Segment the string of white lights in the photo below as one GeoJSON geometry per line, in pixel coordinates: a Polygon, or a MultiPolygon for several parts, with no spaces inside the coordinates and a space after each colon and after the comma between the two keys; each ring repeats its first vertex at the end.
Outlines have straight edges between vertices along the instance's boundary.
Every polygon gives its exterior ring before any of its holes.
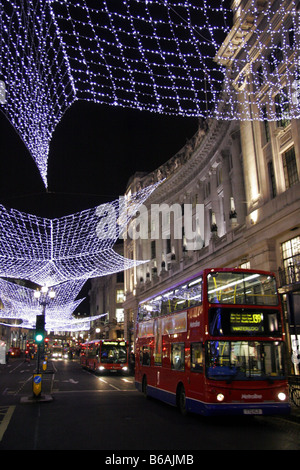
{"type": "MultiPolygon", "coordinates": [[[[61,322],[54,320],[46,318],[45,328],[47,332],[55,332],[62,331],[67,332],[86,331],[90,330],[91,324],[94,320],[95,321],[107,314],[103,314],[97,316],[87,317],[83,319],[79,320],[74,318],[61,322]]],[[[6,326],[15,328],[20,327],[18,328],[35,329],[36,327],[36,322],[32,319],[28,319],[24,318],[20,322],[6,323],[0,320],[0,324],[6,326]]]]}
{"type": "MultiPolygon", "coordinates": [[[[38,300],[34,295],[35,290],[16,282],[0,278],[0,285],[1,299],[5,307],[7,301],[19,306],[26,305],[28,308],[38,312],[37,314],[41,313],[42,309],[38,300]]],[[[55,295],[52,297],[47,295],[47,309],[51,308],[54,310],[61,305],[64,305],[74,301],[79,294],[86,281],[84,280],[72,280],[74,281],[69,281],[56,285],[54,291],[55,295]]]]}
{"type": "Polygon", "coordinates": [[[113,250],[113,246],[121,235],[129,221],[143,203],[161,182],[157,182],[125,198],[121,197],[117,200],[80,212],[59,218],[49,219],[21,212],[15,209],[8,209],[0,204],[0,276],[7,278],[27,279],[40,285],[52,286],[62,282],[77,279],[84,279],[102,276],[127,269],[145,261],[131,260],[125,258],[113,250]]]}
{"type": "Polygon", "coordinates": [[[223,0],[214,5],[207,0],[103,0],[95,2],[91,0],[11,0],[1,0],[1,23],[0,78],[6,86],[6,101],[1,101],[1,107],[29,149],[47,187],[47,162],[50,142],[56,126],[68,108],[77,100],[86,100],[101,104],[131,108],[172,115],[237,119],[279,120],[299,118],[299,13],[296,0],[259,1],[232,1],[232,13],[229,0],[223,0]]]}
{"type": "Polygon", "coordinates": [[[2,106],[6,115],[24,142],[36,163],[46,187],[47,185],[47,164],[50,141],[54,130],[67,108],[73,103],[75,96],[64,60],[58,32],[56,31],[48,11],[47,1],[6,1],[2,0],[1,5],[1,20],[0,73],[6,85],[6,101],[2,106]]]}
{"type": "Polygon", "coordinates": [[[51,297],[46,294],[39,301],[35,296],[35,290],[11,281],[0,279],[0,292],[3,308],[0,312],[0,318],[21,318],[27,321],[35,322],[36,316],[42,314],[45,303],[47,314],[47,318],[51,320],[64,321],[73,319],[72,314],[77,307],[84,299],[76,299],[85,283],[85,280],[64,282],[56,286],[54,292],[55,296],[51,297]]]}
{"type": "Polygon", "coordinates": [[[0,297],[4,307],[0,314],[1,318],[17,319],[22,318],[24,322],[33,324],[37,315],[41,314],[41,304],[34,298],[32,290],[18,283],[8,281],[7,278],[27,280],[42,286],[55,287],[55,297],[47,299],[47,321],[69,323],[75,319],[71,315],[83,299],[76,300],[77,296],[88,278],[97,277],[121,271],[146,261],[126,259],[113,250],[113,246],[139,208],[162,181],[158,181],[152,185],[141,189],[135,193],[84,211],[54,219],[43,218],[0,206],[0,274],[4,279],[0,279],[0,297]]]}
{"type": "Polygon", "coordinates": [[[88,329],[90,322],[102,318],[104,314],[78,319],[73,316],[74,311],[81,303],[84,299],[76,299],[85,283],[85,280],[65,282],[55,286],[55,296],[51,297],[47,296],[40,301],[35,296],[36,290],[19,284],[2,279],[0,279],[0,285],[1,299],[3,307],[0,311],[0,319],[18,320],[22,321],[17,326],[24,328],[35,328],[36,324],[36,316],[45,312],[46,328],[47,331],[71,331],[88,329]],[[42,305],[46,300],[46,308],[44,311],[44,305],[42,305]]]}

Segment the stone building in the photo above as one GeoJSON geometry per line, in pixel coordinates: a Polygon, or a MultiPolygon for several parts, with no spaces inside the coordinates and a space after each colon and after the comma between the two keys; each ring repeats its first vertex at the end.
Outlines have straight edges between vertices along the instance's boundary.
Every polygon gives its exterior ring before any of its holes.
{"type": "MultiPolygon", "coordinates": [[[[123,307],[124,297],[124,272],[119,272],[111,275],[91,279],[91,288],[89,292],[90,310],[90,316],[103,315],[101,318],[92,322],[90,332],[90,339],[111,339],[124,338],[124,311],[123,307]]],[[[120,254],[122,254],[123,250],[122,244],[118,244],[113,248],[120,254]]]]}

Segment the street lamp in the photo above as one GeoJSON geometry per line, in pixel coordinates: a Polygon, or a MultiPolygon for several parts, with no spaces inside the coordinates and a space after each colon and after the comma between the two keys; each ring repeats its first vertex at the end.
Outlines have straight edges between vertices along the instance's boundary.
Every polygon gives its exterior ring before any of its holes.
{"type": "Polygon", "coordinates": [[[36,316],[36,321],[35,340],[38,346],[37,351],[37,363],[36,372],[33,376],[33,392],[34,398],[41,398],[42,380],[42,376],[40,373],[40,363],[41,349],[44,353],[45,324],[45,319],[46,307],[49,303],[55,296],[55,292],[51,287],[50,291],[47,286],[43,286],[40,290],[36,290],[34,293],[34,297],[39,303],[43,308],[42,314],[36,316]]]}
{"type": "Polygon", "coordinates": [[[46,285],[41,288],[41,290],[34,291],[34,296],[39,302],[39,303],[43,308],[42,314],[36,316],[36,321],[35,340],[38,346],[37,357],[37,374],[39,374],[41,347],[43,344],[45,336],[45,319],[46,307],[49,303],[55,296],[55,292],[51,287],[50,291],[46,285]]]}

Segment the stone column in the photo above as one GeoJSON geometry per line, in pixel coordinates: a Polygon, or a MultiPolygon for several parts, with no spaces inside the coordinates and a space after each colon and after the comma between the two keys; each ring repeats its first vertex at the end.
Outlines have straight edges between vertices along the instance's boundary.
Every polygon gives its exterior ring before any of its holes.
{"type": "Polygon", "coordinates": [[[253,133],[253,123],[250,121],[242,121],[240,124],[241,138],[242,148],[245,190],[248,212],[251,212],[256,202],[258,201],[260,193],[259,185],[258,172],[256,157],[256,151],[254,138],[253,133]]]}

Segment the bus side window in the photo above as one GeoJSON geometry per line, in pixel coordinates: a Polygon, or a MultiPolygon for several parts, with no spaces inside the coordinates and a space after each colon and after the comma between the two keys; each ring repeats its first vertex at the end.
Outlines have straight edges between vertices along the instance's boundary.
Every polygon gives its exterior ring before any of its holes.
{"type": "Polygon", "coordinates": [[[202,343],[192,343],[191,346],[191,371],[194,372],[203,372],[203,347],[202,343]]]}
{"type": "Polygon", "coordinates": [[[150,350],[149,346],[143,346],[142,350],[140,352],[140,364],[144,365],[145,366],[150,366],[150,350]]]}
{"type": "Polygon", "coordinates": [[[184,343],[173,343],[171,346],[171,368],[174,370],[178,370],[183,371],[184,369],[185,360],[184,347],[184,343]]]}

